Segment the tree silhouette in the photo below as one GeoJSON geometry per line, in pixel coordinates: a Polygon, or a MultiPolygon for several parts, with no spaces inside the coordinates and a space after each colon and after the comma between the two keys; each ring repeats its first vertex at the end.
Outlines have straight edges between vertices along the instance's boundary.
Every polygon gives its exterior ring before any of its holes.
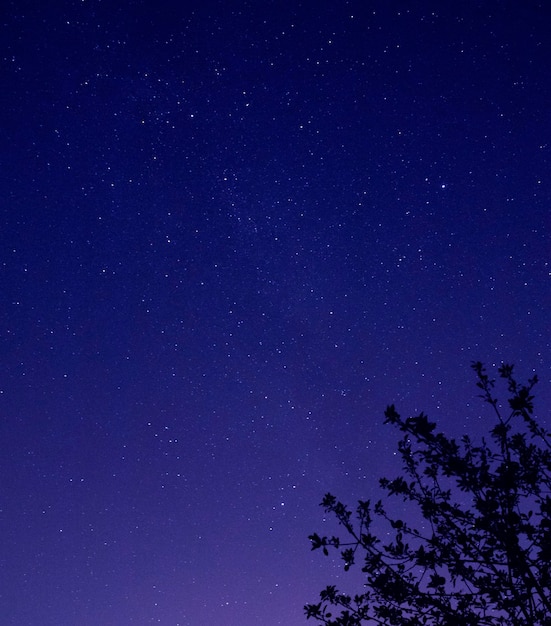
{"type": "Polygon", "coordinates": [[[358,626],[364,624],[404,626],[551,626],[551,434],[542,427],[534,416],[532,390],[537,381],[536,375],[523,386],[514,379],[512,365],[503,365],[497,370],[509,388],[508,408],[502,409],[493,394],[495,382],[489,378],[483,365],[477,362],[472,364],[483,400],[491,405],[494,418],[488,437],[475,444],[467,435],[458,443],[438,430],[424,413],[404,420],[391,405],[385,411],[386,421],[404,434],[397,447],[403,463],[403,475],[391,480],[384,478],[379,482],[388,497],[397,497],[413,510],[407,521],[390,514],[382,502],[359,501],[354,513],[331,494],[326,494],[321,505],[343,525],[345,538],[310,535],[312,550],[321,549],[326,556],[332,548],[339,550],[346,571],[360,560],[366,583],[362,592],[352,597],[330,585],[320,593],[320,602],[304,606],[306,617],[329,626],[358,626]],[[388,525],[389,532],[375,534],[373,520],[388,525]]]}

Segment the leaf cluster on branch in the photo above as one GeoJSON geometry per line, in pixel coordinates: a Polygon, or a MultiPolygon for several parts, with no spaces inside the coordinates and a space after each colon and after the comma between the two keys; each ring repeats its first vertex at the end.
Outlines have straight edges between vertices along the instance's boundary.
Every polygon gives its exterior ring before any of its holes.
{"type": "Polygon", "coordinates": [[[551,434],[542,427],[534,415],[532,390],[537,381],[535,376],[524,385],[516,382],[511,365],[502,365],[497,372],[506,382],[509,394],[507,410],[502,410],[493,394],[495,381],[489,378],[483,365],[477,362],[472,364],[481,398],[492,407],[493,421],[487,438],[475,443],[466,435],[458,442],[442,433],[424,414],[403,419],[392,405],[385,410],[385,421],[403,433],[398,445],[404,474],[392,479],[382,478],[379,483],[388,496],[400,498],[413,513],[406,520],[389,514],[383,502],[359,501],[354,512],[331,494],[326,495],[321,504],[326,512],[333,515],[344,529],[343,537],[310,535],[311,547],[328,555],[331,548],[339,551],[346,571],[358,563],[366,579],[362,593],[351,596],[330,585],[320,593],[320,603],[307,604],[304,608],[306,616],[328,626],[360,626],[365,623],[389,626],[551,626],[551,434]],[[373,530],[375,517],[385,521],[389,529],[382,540],[373,530]],[[422,520],[417,525],[411,519],[422,520]]]}

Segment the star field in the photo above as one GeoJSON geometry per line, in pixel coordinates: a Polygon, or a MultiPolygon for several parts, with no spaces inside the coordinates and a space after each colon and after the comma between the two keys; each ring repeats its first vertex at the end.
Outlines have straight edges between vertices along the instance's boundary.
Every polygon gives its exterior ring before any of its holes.
{"type": "Polygon", "coordinates": [[[439,2],[216,2],[187,3],[66,0],[53,7],[31,1],[7,2],[1,17],[2,87],[0,91],[2,225],[0,231],[2,374],[0,381],[1,490],[0,623],[21,626],[117,626],[128,624],[259,626],[305,624],[302,607],[335,579],[355,580],[330,561],[311,554],[307,535],[326,524],[318,503],[327,490],[347,499],[368,498],[380,475],[397,473],[394,432],[383,426],[383,409],[393,402],[402,413],[425,412],[455,434],[484,432],[485,409],[476,396],[470,361],[515,362],[520,379],[538,373],[537,405],[544,414],[550,401],[550,79],[549,9],[543,2],[489,2],[447,6],[439,2]]]}

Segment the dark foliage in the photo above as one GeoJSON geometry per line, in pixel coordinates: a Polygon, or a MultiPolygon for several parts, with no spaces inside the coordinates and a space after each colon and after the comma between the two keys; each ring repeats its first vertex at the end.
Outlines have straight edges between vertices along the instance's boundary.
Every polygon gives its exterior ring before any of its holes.
{"type": "Polygon", "coordinates": [[[359,626],[363,624],[379,624],[393,626],[551,626],[551,435],[534,418],[532,390],[538,379],[534,377],[523,386],[514,379],[512,366],[504,365],[497,370],[508,385],[508,410],[501,410],[493,393],[495,381],[489,378],[482,363],[473,363],[481,398],[491,406],[494,418],[488,438],[476,443],[465,435],[459,443],[440,432],[424,414],[404,420],[391,405],[385,412],[386,421],[404,434],[397,446],[403,463],[403,475],[391,480],[384,478],[379,483],[388,496],[399,497],[412,511],[412,519],[422,520],[417,524],[390,515],[382,502],[360,501],[354,512],[329,493],[324,498],[321,506],[343,526],[345,539],[314,534],[309,537],[313,550],[321,549],[326,556],[331,549],[338,549],[347,571],[357,562],[365,575],[365,586],[361,594],[351,597],[330,586],[321,592],[319,603],[305,605],[306,617],[329,626],[359,626]],[[374,534],[372,521],[376,517],[387,522],[389,529],[382,539],[374,534]]]}

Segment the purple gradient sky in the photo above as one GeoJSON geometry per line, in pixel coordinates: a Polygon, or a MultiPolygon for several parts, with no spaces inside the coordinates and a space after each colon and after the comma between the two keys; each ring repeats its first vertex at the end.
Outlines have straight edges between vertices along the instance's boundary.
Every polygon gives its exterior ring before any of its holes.
{"type": "Polygon", "coordinates": [[[2,375],[0,381],[0,536],[0,624],[7,626],[109,626],[159,624],[170,626],[301,626],[303,610],[323,586],[344,578],[337,565],[309,551],[308,533],[329,529],[318,503],[327,490],[349,499],[370,497],[379,475],[397,471],[393,432],[382,425],[384,406],[394,402],[402,413],[423,411],[456,434],[483,432],[488,413],[477,400],[470,360],[516,362],[520,378],[540,373],[539,407],[550,407],[550,285],[551,11],[546,2],[225,2],[68,1],[52,4],[21,0],[3,3],[1,26],[1,249],[2,375]]]}

